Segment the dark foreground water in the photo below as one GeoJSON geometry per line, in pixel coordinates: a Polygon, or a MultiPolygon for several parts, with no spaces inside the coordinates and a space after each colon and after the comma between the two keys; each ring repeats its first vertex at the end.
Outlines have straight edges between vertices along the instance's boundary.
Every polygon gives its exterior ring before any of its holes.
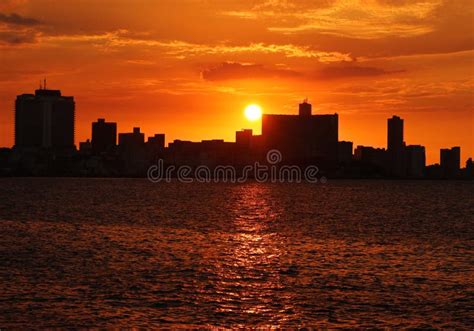
{"type": "Polygon", "coordinates": [[[0,328],[130,327],[255,326],[371,327],[439,327],[472,329],[474,325],[474,182],[445,182],[330,181],[326,184],[153,184],[141,179],[0,179],[0,328]]]}

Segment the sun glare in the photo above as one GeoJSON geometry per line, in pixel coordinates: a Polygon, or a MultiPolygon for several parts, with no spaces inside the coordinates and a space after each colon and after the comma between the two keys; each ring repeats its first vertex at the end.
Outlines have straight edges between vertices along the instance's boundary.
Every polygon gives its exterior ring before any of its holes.
{"type": "Polygon", "coordinates": [[[250,121],[256,121],[260,119],[262,115],[262,110],[260,106],[255,104],[250,104],[252,105],[248,105],[245,109],[245,114],[246,118],[250,121]]]}

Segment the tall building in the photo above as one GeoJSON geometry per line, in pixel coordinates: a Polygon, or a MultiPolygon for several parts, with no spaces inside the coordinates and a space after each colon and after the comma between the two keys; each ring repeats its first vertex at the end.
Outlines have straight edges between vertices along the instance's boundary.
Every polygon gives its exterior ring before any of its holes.
{"type": "Polygon", "coordinates": [[[74,98],[62,96],[60,90],[49,90],[42,87],[33,94],[25,94],[17,96],[15,107],[15,148],[22,148],[70,149],[74,149],[75,121],[75,105],[74,98]]]}
{"type": "Polygon", "coordinates": [[[306,99],[302,102],[304,103],[299,104],[299,115],[302,116],[311,116],[312,114],[312,105],[308,103],[307,99],[306,99]]]}
{"type": "Polygon", "coordinates": [[[444,177],[454,177],[458,175],[460,171],[460,147],[453,147],[450,149],[440,149],[440,163],[444,177]]]}
{"type": "Polygon", "coordinates": [[[425,147],[420,145],[408,145],[405,149],[406,173],[409,177],[418,178],[424,177],[425,173],[426,162],[426,158],[425,147]]]}
{"type": "Polygon", "coordinates": [[[403,131],[404,120],[397,116],[393,116],[392,118],[388,119],[388,137],[387,150],[394,150],[398,151],[403,149],[403,141],[404,135],[403,131]]]}
{"type": "Polygon", "coordinates": [[[403,119],[397,116],[393,116],[392,118],[388,119],[388,130],[387,145],[388,161],[387,168],[390,175],[398,177],[402,177],[405,176],[405,163],[404,152],[405,150],[404,145],[403,131],[404,131],[403,127],[404,123],[403,119]]]}
{"type": "Polygon", "coordinates": [[[122,171],[128,175],[132,175],[143,174],[146,170],[146,163],[147,165],[146,155],[145,140],[144,133],[140,132],[140,128],[133,128],[133,132],[129,133],[119,133],[119,142],[118,149],[120,156],[123,161],[123,167],[122,171]]]}
{"type": "Polygon", "coordinates": [[[305,101],[299,105],[299,115],[282,115],[264,114],[262,120],[262,132],[263,144],[267,150],[274,149],[278,149],[282,154],[284,161],[292,162],[299,161],[306,162],[310,161],[323,162],[336,162],[338,151],[338,114],[324,115],[312,115],[311,110],[311,105],[305,101]]]}
{"type": "Polygon", "coordinates": [[[117,124],[112,122],[105,122],[105,119],[98,119],[98,121],[92,123],[92,151],[97,154],[110,151],[114,149],[116,145],[117,133],[117,124]]]}

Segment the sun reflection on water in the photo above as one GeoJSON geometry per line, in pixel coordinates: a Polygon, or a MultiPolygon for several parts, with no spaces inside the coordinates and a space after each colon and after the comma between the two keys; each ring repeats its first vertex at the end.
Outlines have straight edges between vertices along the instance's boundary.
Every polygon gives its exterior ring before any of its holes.
{"type": "Polygon", "coordinates": [[[222,259],[216,266],[218,278],[216,285],[218,292],[223,294],[219,299],[219,305],[215,312],[222,314],[240,316],[247,314],[261,317],[263,322],[279,325],[285,318],[285,312],[293,311],[291,295],[284,296],[285,286],[281,278],[282,260],[286,254],[284,243],[280,235],[269,230],[269,223],[278,222],[281,212],[280,208],[270,203],[271,187],[255,184],[247,185],[235,187],[235,200],[228,204],[234,214],[233,223],[235,230],[227,239],[228,243],[222,254],[222,259]],[[282,296],[275,300],[274,292],[282,292],[282,296]]]}

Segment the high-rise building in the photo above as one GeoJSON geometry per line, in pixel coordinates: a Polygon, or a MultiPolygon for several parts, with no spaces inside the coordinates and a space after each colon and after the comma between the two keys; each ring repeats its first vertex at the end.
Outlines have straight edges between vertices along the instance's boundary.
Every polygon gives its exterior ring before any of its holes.
{"type": "Polygon", "coordinates": [[[387,150],[393,150],[397,151],[403,149],[404,136],[403,132],[404,120],[397,116],[393,116],[392,118],[388,119],[388,137],[387,150]]]}
{"type": "Polygon", "coordinates": [[[405,145],[403,136],[404,131],[403,127],[404,123],[403,119],[397,116],[393,116],[392,118],[388,119],[388,131],[387,146],[388,160],[387,168],[390,175],[398,177],[402,177],[405,176],[405,161],[404,154],[405,150],[404,145],[405,145]]]}
{"type": "Polygon", "coordinates": [[[426,158],[425,147],[420,145],[409,145],[405,149],[406,173],[409,177],[418,178],[425,176],[426,158]]]}
{"type": "Polygon", "coordinates": [[[141,174],[146,170],[146,155],[145,140],[144,133],[140,132],[140,128],[136,127],[137,128],[133,128],[133,132],[129,133],[119,133],[119,142],[118,149],[120,156],[123,161],[123,169],[124,173],[132,175],[141,174]]]}
{"type": "Polygon", "coordinates": [[[112,122],[106,122],[105,119],[98,119],[98,121],[92,123],[92,142],[91,140],[92,147],[92,151],[97,154],[110,151],[114,149],[116,145],[117,133],[117,124],[112,122]]]}
{"type": "Polygon", "coordinates": [[[70,149],[74,148],[75,122],[75,105],[74,98],[62,96],[60,90],[49,90],[42,87],[33,94],[25,94],[17,96],[15,107],[15,148],[22,148],[70,149]]]}
{"type": "Polygon", "coordinates": [[[440,149],[440,163],[444,177],[454,177],[458,175],[460,171],[460,147],[453,147],[450,149],[440,149]]]}
{"type": "Polygon", "coordinates": [[[262,135],[264,147],[268,150],[273,149],[277,149],[282,153],[284,161],[303,162],[312,161],[323,162],[336,162],[338,151],[338,114],[324,115],[311,115],[311,105],[305,101],[299,106],[299,115],[282,115],[264,114],[262,120],[262,135]]]}
{"type": "Polygon", "coordinates": [[[306,100],[304,100],[303,103],[299,104],[299,115],[302,116],[311,116],[312,114],[312,105],[306,100]]]}

